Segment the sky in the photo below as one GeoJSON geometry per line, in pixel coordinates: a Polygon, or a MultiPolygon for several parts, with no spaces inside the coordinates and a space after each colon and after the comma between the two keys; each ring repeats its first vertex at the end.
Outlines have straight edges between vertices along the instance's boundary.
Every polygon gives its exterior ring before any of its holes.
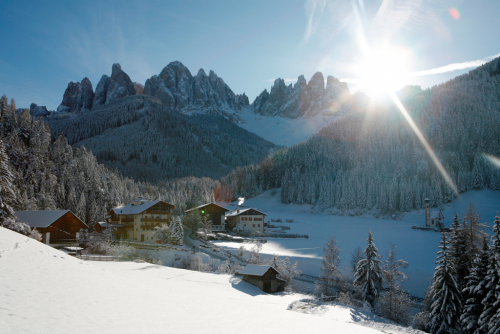
{"type": "Polygon", "coordinates": [[[227,83],[235,94],[247,93],[251,102],[265,89],[269,90],[275,78],[284,78],[287,83],[293,83],[303,74],[308,81],[316,71],[347,81],[351,90],[356,90],[357,79],[366,67],[366,51],[388,46],[405,57],[405,69],[412,75],[405,79],[405,84],[416,84],[428,88],[464,73],[499,54],[500,26],[500,0],[310,0],[236,1],[232,0],[134,1],[16,1],[2,0],[0,5],[0,94],[15,99],[17,107],[28,107],[33,102],[55,111],[68,84],[89,77],[94,88],[103,74],[110,75],[112,63],[119,63],[132,80],[143,84],[151,76],[157,74],[171,61],[181,61],[195,75],[199,69],[212,70],[227,83]]]}

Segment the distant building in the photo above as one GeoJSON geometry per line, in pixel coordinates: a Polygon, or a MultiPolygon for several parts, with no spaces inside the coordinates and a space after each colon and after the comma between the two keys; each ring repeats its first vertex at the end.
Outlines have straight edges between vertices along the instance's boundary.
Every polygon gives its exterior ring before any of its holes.
{"type": "Polygon", "coordinates": [[[244,209],[237,209],[233,211],[226,215],[226,225],[229,230],[233,230],[237,224],[242,223],[253,233],[264,233],[264,223],[266,214],[254,209],[250,208],[244,209]]]}
{"type": "Polygon", "coordinates": [[[276,277],[280,274],[277,270],[270,266],[264,265],[248,265],[237,273],[243,276],[243,280],[252,284],[256,286],[265,292],[269,293],[273,293],[279,291],[283,291],[285,282],[285,281],[276,277]]]}
{"type": "Polygon", "coordinates": [[[185,211],[185,213],[198,212],[202,216],[208,215],[210,220],[212,221],[212,232],[221,232],[225,231],[226,223],[225,215],[229,210],[221,206],[214,203],[208,203],[210,204],[205,204],[185,211]]]}
{"type": "Polygon", "coordinates": [[[444,217],[441,211],[430,211],[430,201],[427,197],[425,200],[425,225],[429,227],[445,228],[444,227],[444,217]]]}
{"type": "Polygon", "coordinates": [[[113,208],[105,218],[109,224],[112,224],[118,238],[130,239],[142,242],[148,242],[152,243],[157,242],[153,235],[155,231],[155,227],[165,224],[169,224],[172,220],[172,211],[176,206],[163,201],[147,201],[141,197],[131,203],[123,207],[113,208]]]}
{"type": "Polygon", "coordinates": [[[39,211],[16,211],[15,213],[18,222],[23,222],[29,225],[32,229],[36,228],[42,235],[42,242],[54,247],[68,246],[72,245],[77,246],[79,237],[80,230],[84,229],[88,229],[88,226],[74,214],[68,210],[41,210],[39,211]]]}

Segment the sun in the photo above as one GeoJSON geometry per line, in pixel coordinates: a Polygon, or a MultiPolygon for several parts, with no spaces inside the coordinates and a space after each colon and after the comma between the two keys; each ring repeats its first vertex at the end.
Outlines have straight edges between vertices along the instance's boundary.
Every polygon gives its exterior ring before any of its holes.
{"type": "Polygon", "coordinates": [[[392,48],[382,48],[368,52],[357,68],[358,80],[358,89],[369,96],[373,97],[390,92],[394,92],[404,87],[407,83],[408,73],[408,57],[407,53],[404,49],[392,48]]]}

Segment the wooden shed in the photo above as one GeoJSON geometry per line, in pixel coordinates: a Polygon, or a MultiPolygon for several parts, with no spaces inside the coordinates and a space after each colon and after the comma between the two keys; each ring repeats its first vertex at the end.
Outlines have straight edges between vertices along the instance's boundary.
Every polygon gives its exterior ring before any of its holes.
{"type": "Polygon", "coordinates": [[[279,291],[283,291],[284,287],[284,281],[278,278],[279,272],[271,266],[263,265],[248,265],[237,273],[243,276],[243,280],[252,284],[258,287],[265,292],[269,293],[273,293],[279,291]]]}
{"type": "Polygon", "coordinates": [[[88,226],[69,210],[43,210],[39,211],[16,211],[15,214],[18,222],[23,222],[29,225],[32,229],[36,228],[42,235],[42,242],[55,247],[74,245],[78,245],[78,235],[81,229],[88,229],[88,226]]]}

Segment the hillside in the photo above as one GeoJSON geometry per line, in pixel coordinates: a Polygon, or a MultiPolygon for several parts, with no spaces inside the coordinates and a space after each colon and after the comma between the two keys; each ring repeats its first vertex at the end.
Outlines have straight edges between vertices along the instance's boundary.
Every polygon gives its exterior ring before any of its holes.
{"type": "Polygon", "coordinates": [[[201,114],[185,115],[167,107],[156,99],[143,95],[136,95],[123,98],[77,115],[69,114],[47,118],[53,137],[62,133],[71,145],[78,146],[82,145],[91,150],[100,163],[118,171],[124,175],[139,180],[154,182],[170,179],[189,176],[219,178],[238,166],[260,163],[275,145],[239,127],[222,116],[201,114]]]}
{"type": "MultiPolygon", "coordinates": [[[[127,333],[149,332],[154,333],[174,332],[179,333],[251,333],[260,332],[289,333],[319,333],[334,332],[370,334],[382,331],[394,333],[422,333],[415,330],[392,325],[368,312],[337,306],[323,306],[311,315],[287,310],[288,305],[304,297],[297,294],[267,294],[255,287],[232,276],[196,272],[143,263],[125,262],[87,262],[76,259],[41,243],[0,227],[0,285],[2,289],[2,307],[0,311],[0,321],[3,333],[82,333],[86,332],[127,333]]],[[[303,307],[297,311],[306,312],[303,307]]]]}
{"type": "Polygon", "coordinates": [[[347,115],[323,128],[319,133],[308,140],[275,155],[258,166],[250,166],[235,171],[226,177],[224,182],[239,196],[252,197],[267,189],[282,187],[281,198],[283,203],[306,203],[316,205],[320,208],[337,207],[339,210],[359,214],[369,209],[377,209],[381,214],[422,208],[425,197],[430,198],[434,206],[450,202],[460,193],[475,189],[489,188],[500,191],[500,171],[490,160],[489,156],[500,157],[500,58],[495,60],[441,85],[426,90],[412,89],[401,95],[403,104],[441,162],[456,187],[457,193],[448,184],[401,113],[391,101],[384,101],[347,115]]]}

